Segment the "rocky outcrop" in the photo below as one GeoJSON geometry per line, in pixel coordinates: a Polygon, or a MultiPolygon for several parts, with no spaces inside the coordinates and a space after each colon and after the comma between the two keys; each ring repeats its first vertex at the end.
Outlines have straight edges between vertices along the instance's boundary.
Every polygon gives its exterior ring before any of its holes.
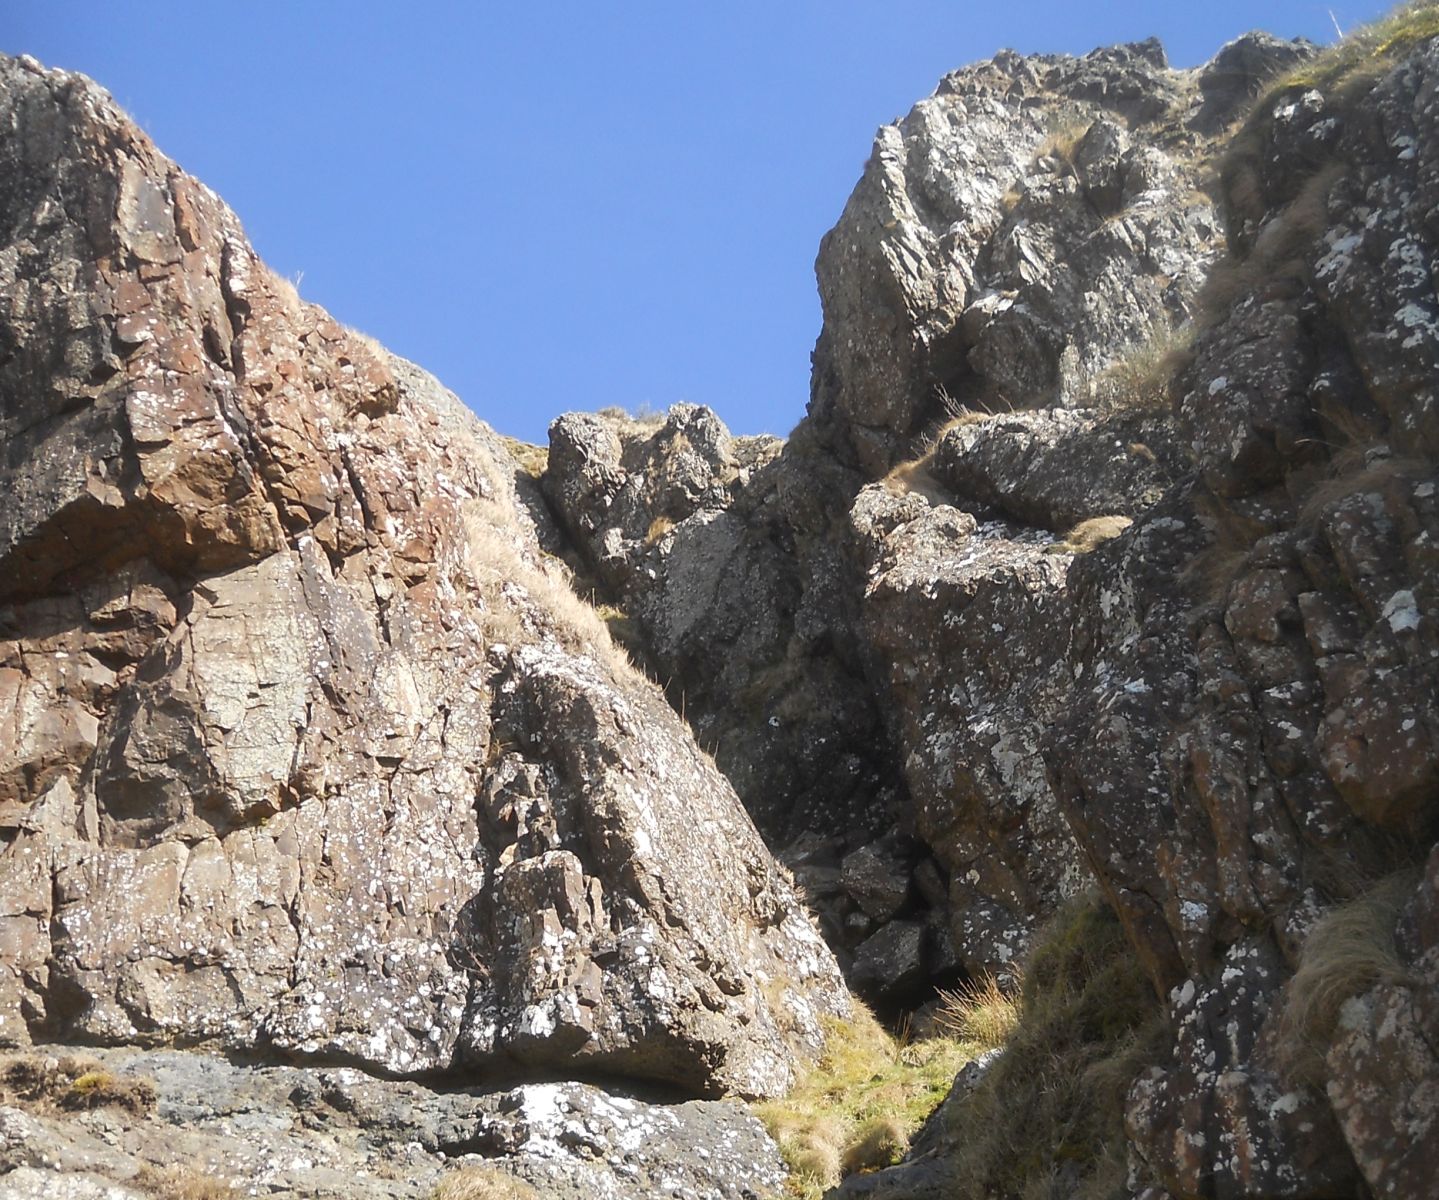
{"type": "MultiPolygon", "coordinates": [[[[1164,420],[1118,413],[1106,370],[1133,344],[1161,338],[1186,313],[1220,237],[1211,202],[1197,188],[1205,137],[1172,127],[1190,118],[1196,74],[1169,70],[1155,45],[1073,59],[1008,56],[952,74],[898,126],[885,128],[841,221],[822,246],[817,270],[825,312],[809,416],[788,442],[733,440],[710,412],[683,405],[649,425],[614,414],[568,414],[553,425],[544,489],[588,569],[637,629],[648,662],[806,889],[857,985],[879,1001],[917,1001],[929,986],[1012,958],[1031,922],[1082,872],[1065,848],[1031,881],[1018,863],[1031,857],[1026,802],[995,799],[1010,783],[983,788],[987,802],[955,782],[950,755],[970,752],[966,716],[946,755],[918,751],[920,723],[939,736],[930,710],[966,672],[959,665],[926,675],[964,640],[972,664],[991,652],[977,614],[967,632],[951,633],[925,572],[947,573],[966,596],[980,590],[1007,607],[1005,560],[1025,560],[1047,596],[1060,595],[1065,565],[1042,551],[1085,518],[1133,513],[1156,499],[1174,475],[1175,445],[1164,420]],[[997,558],[917,557],[876,592],[880,544],[921,510],[877,519],[862,490],[962,403],[982,408],[1054,403],[1091,406],[1075,413],[1031,414],[950,428],[926,463],[923,483],[902,479],[902,487],[986,520],[1002,514],[1016,522],[997,558]],[[952,833],[986,803],[997,809],[960,851],[952,833]],[[997,844],[1006,847],[979,883],[962,881],[997,844]],[[1074,475],[1054,468],[1083,451],[1091,468],[1074,475]],[[867,879],[882,862],[885,900],[867,879]],[[902,575],[916,591],[901,611],[902,575]],[[1022,368],[1037,373],[1027,384],[1006,375],[1022,368]]],[[[1033,753],[1041,721],[1020,701],[1012,723],[991,726],[1001,759],[1017,753],[1039,791],[1033,846],[1068,843],[1033,753]]],[[[1030,654],[1053,662],[1050,606],[1030,654]]]]}
{"type": "Polygon", "coordinates": [[[1162,335],[1186,316],[1222,233],[1210,199],[1200,188],[1205,138],[1186,127],[1199,73],[1170,70],[1157,42],[1101,50],[1083,58],[1006,54],[951,74],[900,123],[880,130],[869,162],[837,225],[822,242],[817,267],[825,324],[816,349],[810,417],[829,446],[873,477],[911,453],[914,440],[951,404],[986,410],[1083,403],[1098,375],[1131,347],[1162,335]]]}
{"type": "MultiPolygon", "coordinates": [[[[1382,1103],[1358,1116],[1355,1097],[1397,1084],[1395,1055],[1404,1063],[1411,1132],[1435,1119],[1418,1097],[1433,1086],[1432,1057],[1413,1044],[1405,997],[1428,942],[1412,934],[1373,993],[1363,972],[1349,980],[1315,931],[1383,874],[1421,857],[1439,827],[1432,777],[1438,757],[1429,544],[1434,540],[1433,297],[1429,224],[1436,131],[1426,98],[1439,72],[1439,50],[1427,44],[1356,90],[1284,89],[1266,99],[1226,161],[1234,256],[1217,274],[1208,324],[1180,381],[1180,413],[1199,474],[1198,489],[1143,517],[1079,585],[1100,609],[1073,660],[1085,701],[1057,731],[1050,759],[1067,816],[1160,988],[1169,993],[1178,1032],[1174,1061],[1140,1080],[1131,1098],[1130,1131],[1147,1165],[1175,1195],[1342,1195],[1359,1172],[1377,1195],[1415,1195],[1415,1160],[1399,1148],[1382,1103]],[[1335,995],[1356,994],[1335,1032],[1294,1026],[1323,970],[1335,995]],[[1293,1069],[1295,1038],[1332,1039],[1331,1066],[1314,1074],[1293,1069]]],[[[1392,936],[1392,917],[1367,933],[1374,946],[1392,936]]]]}
{"type": "Polygon", "coordinates": [[[10,1200],[67,1196],[128,1200],[149,1196],[259,1193],[282,1198],[343,1197],[349,1200],[425,1200],[441,1180],[470,1178],[471,1194],[493,1195],[506,1179],[528,1186],[522,1195],[568,1200],[644,1200],[661,1195],[687,1200],[741,1200],[773,1190],[784,1176],[778,1152],[757,1120],[733,1100],[662,1105],[576,1083],[529,1084],[501,1091],[435,1091],[415,1083],[379,1080],[354,1069],[287,1066],[247,1067],[195,1052],[47,1048],[46,1055],[0,1056],[0,1193],[10,1200]],[[97,1103],[78,1108],[63,1105],[82,1069],[117,1096],[126,1087],[149,1089],[144,1107],[97,1103]]]}
{"type": "MultiPolygon", "coordinates": [[[[570,413],[555,422],[539,487],[435,382],[297,300],[254,259],[227,209],[169,164],[85,81],[7,61],[0,79],[18,134],[1,144],[0,355],[8,504],[0,544],[0,871],[0,1034],[163,1044],[191,1041],[391,1075],[624,1076],[701,1094],[778,1092],[845,1000],[831,958],[744,811],[785,856],[853,983],[889,1009],[915,1008],[940,984],[1023,973],[1031,934],[1068,895],[1097,883],[1141,1006],[1108,1023],[1101,971],[1071,995],[1096,1070],[1124,1070],[1130,1193],[1156,1199],[1421,1195],[1436,1166],[1439,714],[1433,547],[1439,536],[1439,305],[1433,282],[1439,47],[1421,22],[1314,64],[1234,125],[1269,77],[1315,49],[1251,34],[1196,71],[1172,71],[1153,42],[1072,58],[1005,55],[951,75],[877,146],[817,265],[824,311],[809,414],[790,440],[733,438],[710,411],[684,404],[658,420],[570,413]],[[630,666],[545,547],[570,559],[663,692],[630,666]],[[1165,1006],[1164,1048],[1138,1071],[1105,1038],[1138,1039],[1153,992],[1165,1006]]],[[[403,1092],[544,1187],[668,1187],[657,1157],[611,1161],[601,1144],[721,1137],[760,1157],[759,1174],[675,1183],[708,1196],[768,1185],[771,1148],[718,1110],[657,1116],[572,1083],[531,1085],[498,1100],[403,1092]],[[529,1172],[534,1145],[588,1145],[595,1174],[529,1172]]],[[[849,1184],[847,1194],[902,1196],[951,1187],[943,1131],[933,1124],[908,1163],[849,1184]]]]}
{"type": "Polygon", "coordinates": [[[694,1094],[779,1092],[821,1037],[820,1019],[849,1005],[831,957],[723,776],[538,546],[549,518],[496,437],[429,377],[302,302],[258,261],[223,203],[164,158],[93,83],[22,60],[0,63],[0,357],[4,493],[0,592],[0,1021],[10,1042],[61,1035],[102,1043],[213,1043],[242,1053],[347,1063],[390,1075],[585,1073],[655,1081],[694,1094]]]}

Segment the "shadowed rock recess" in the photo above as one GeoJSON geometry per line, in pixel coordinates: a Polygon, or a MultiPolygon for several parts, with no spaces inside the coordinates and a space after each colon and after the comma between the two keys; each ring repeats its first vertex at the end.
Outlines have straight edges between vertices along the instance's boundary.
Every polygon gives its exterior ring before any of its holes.
{"type": "Polygon", "coordinates": [[[948,76],[902,120],[885,128],[816,265],[824,313],[807,416],[789,438],[734,438],[708,408],[560,416],[545,455],[507,444],[426,375],[301,300],[255,258],[230,210],[171,163],[85,78],[0,59],[0,1034],[0,1195],[142,1196],[179,1156],[270,1196],[424,1197],[451,1159],[482,1163],[554,1196],[757,1198],[797,1185],[740,1098],[783,1094],[862,995],[889,1016],[930,1009],[936,990],[994,977],[1034,1000],[1037,931],[1074,896],[1094,891],[1159,1025],[1147,1042],[1070,996],[1093,1073],[1124,1062],[1109,1143],[1033,1145],[1028,1113],[985,1094],[1020,1043],[972,1062],[902,1162],[851,1174],[836,1194],[881,1197],[1405,1198],[1431,1195],[1439,1170],[1439,305],[1439,10],[1421,4],[1333,51],[1249,34],[1196,70],[1173,70],[1154,41],[1072,57],[1001,55],[948,76]],[[1003,1173],[975,1147],[1002,1143],[1028,1174],[1003,1173]]]}

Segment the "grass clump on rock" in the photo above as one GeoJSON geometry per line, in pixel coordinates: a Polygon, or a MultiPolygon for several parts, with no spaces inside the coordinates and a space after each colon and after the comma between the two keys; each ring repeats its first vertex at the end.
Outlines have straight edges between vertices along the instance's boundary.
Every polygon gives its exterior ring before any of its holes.
{"type": "Polygon", "coordinates": [[[528,1183],[500,1170],[483,1167],[464,1167],[446,1174],[430,1193],[427,1200],[538,1200],[540,1193],[528,1183]]]}
{"type": "Polygon", "coordinates": [[[1056,1194],[1091,1200],[1122,1193],[1126,1158],[1123,1116],[1126,1091],[1142,1068],[1156,1060],[1168,1036],[1162,1007],[1122,932],[1117,918],[1098,896],[1087,895],[1069,902],[1037,936],[1023,971],[1017,1017],[1003,1044],[1003,1051],[969,1096],[948,1109],[943,1136],[957,1200],[1006,1195],[1036,1200],[1056,1194]]]}
{"type": "Polygon", "coordinates": [[[61,1057],[24,1056],[15,1058],[0,1067],[0,1101],[11,1101],[38,1112],[83,1111],[105,1107],[116,1107],[140,1117],[152,1110],[156,1101],[155,1087],[149,1079],[112,1074],[96,1059],[81,1055],[68,1055],[61,1057]]]}
{"type": "Polygon", "coordinates": [[[130,1183],[156,1200],[240,1200],[243,1194],[227,1181],[191,1166],[173,1165],[165,1167],[145,1165],[130,1183]]]}
{"type": "Polygon", "coordinates": [[[1327,910],[1310,932],[1301,951],[1298,969],[1287,985],[1278,1046],[1279,1059],[1292,1081],[1321,1087],[1325,1079],[1324,1058],[1338,1026],[1343,1004],[1382,983],[1409,982],[1411,977],[1396,948],[1396,926],[1405,904],[1412,898],[1420,878],[1417,869],[1403,869],[1377,882],[1360,896],[1327,910]]]}
{"type": "Polygon", "coordinates": [[[856,1017],[830,1021],[824,1054],[786,1098],[756,1105],[755,1110],[780,1147],[791,1172],[787,1194],[807,1200],[815,1200],[847,1174],[886,1166],[902,1157],[914,1132],[945,1096],[958,1069],[985,1048],[950,1035],[905,1042],[893,1037],[866,1011],[858,1008],[856,1017]]]}

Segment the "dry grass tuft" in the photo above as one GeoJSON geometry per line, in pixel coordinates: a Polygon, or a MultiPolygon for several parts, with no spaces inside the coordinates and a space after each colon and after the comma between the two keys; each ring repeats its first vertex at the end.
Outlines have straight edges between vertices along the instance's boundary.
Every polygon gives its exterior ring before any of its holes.
{"type": "Polygon", "coordinates": [[[1161,413],[1172,410],[1171,386],[1173,378],[1193,360],[1192,330],[1165,328],[1128,352],[1101,372],[1093,382],[1093,394],[1096,407],[1107,416],[1161,413]]]}
{"type": "Polygon", "coordinates": [[[1065,533],[1062,539],[1045,547],[1045,553],[1057,553],[1084,554],[1092,551],[1102,544],[1120,535],[1133,524],[1132,518],[1120,515],[1108,515],[1088,519],[1075,525],[1065,533]]]}
{"type": "Polygon", "coordinates": [[[995,413],[961,407],[945,393],[941,392],[941,399],[947,418],[925,435],[920,442],[921,451],[916,457],[896,464],[881,481],[890,492],[897,495],[916,493],[926,496],[933,504],[950,504],[954,500],[949,491],[932,473],[934,457],[938,445],[949,432],[957,428],[987,423],[995,418],[995,413]]]}
{"type": "Polygon", "coordinates": [[[1272,107],[1273,100],[1287,93],[1315,88],[1323,92],[1357,90],[1369,83],[1395,59],[1423,41],[1439,35],[1439,5],[1429,0],[1419,0],[1401,5],[1377,21],[1353,31],[1327,50],[1276,80],[1259,109],[1272,107]]]}
{"type": "Polygon", "coordinates": [[[57,1100],[61,1108],[72,1110],[88,1110],[103,1107],[117,1107],[141,1116],[155,1107],[156,1095],[153,1083],[146,1079],[118,1077],[102,1069],[93,1069],[75,1078],[65,1090],[58,1095],[57,1100]]]}
{"type": "Polygon", "coordinates": [[[857,1007],[856,1015],[847,1021],[831,1020],[824,1053],[786,1098],[755,1105],[755,1111],[777,1142],[791,1172],[787,1194],[807,1200],[816,1200],[848,1172],[886,1164],[901,1153],[910,1136],[945,1096],[958,1069],[983,1050],[977,1045],[943,1037],[903,1044],[886,1032],[870,1013],[857,1007]],[[888,1146],[891,1158],[884,1163],[877,1162],[888,1146]]]}
{"type": "Polygon", "coordinates": [[[647,530],[644,541],[645,547],[653,547],[675,528],[675,521],[668,516],[661,515],[652,520],[647,530]]]}
{"type": "Polygon", "coordinates": [[[933,1019],[937,1027],[951,1037],[982,1047],[985,1051],[1002,1047],[1016,1027],[1020,1014],[1017,997],[1003,989],[995,977],[987,975],[978,980],[971,981],[955,991],[941,991],[939,995],[940,1005],[933,1019]]]}
{"type": "Polygon", "coordinates": [[[1415,894],[1420,872],[1406,868],[1382,879],[1357,898],[1331,908],[1314,926],[1302,948],[1298,970],[1287,985],[1277,1052],[1280,1064],[1293,1081],[1321,1087],[1326,1077],[1322,1061],[1338,1025],[1343,1003],[1384,982],[1402,982],[1409,977],[1395,947],[1395,929],[1403,907],[1415,894]]]}
{"type": "Polygon", "coordinates": [[[500,435],[505,448],[523,473],[537,480],[543,475],[548,465],[548,448],[530,443],[505,435],[500,435]]]}
{"type": "Polygon", "coordinates": [[[856,1131],[843,1151],[840,1163],[841,1174],[846,1175],[888,1167],[899,1161],[907,1150],[910,1142],[910,1132],[901,1121],[892,1116],[882,1116],[870,1119],[856,1131]]]}
{"type": "Polygon", "coordinates": [[[934,451],[932,446],[917,458],[900,463],[892,468],[882,481],[886,489],[893,495],[919,494],[924,496],[933,504],[950,504],[953,499],[942,483],[933,475],[934,451]]]}
{"type": "Polygon", "coordinates": [[[1036,164],[1049,158],[1058,165],[1061,174],[1072,172],[1078,147],[1093,124],[1092,120],[1077,118],[1065,120],[1052,129],[1037,151],[1034,160],[1036,164]]]}
{"type": "Polygon", "coordinates": [[[1211,542],[1184,567],[1180,578],[1195,608],[1215,610],[1222,614],[1227,602],[1229,590],[1242,573],[1255,546],[1270,530],[1264,523],[1235,511],[1221,499],[1201,493],[1195,501],[1202,522],[1211,533],[1211,542]]]}
{"type": "Polygon", "coordinates": [[[613,642],[633,661],[643,661],[646,650],[643,631],[639,621],[618,606],[610,604],[600,604],[595,607],[596,614],[605,625],[613,642]]]}
{"type": "Polygon", "coordinates": [[[1387,444],[1379,443],[1368,447],[1354,446],[1335,454],[1331,459],[1332,476],[1313,485],[1304,496],[1296,518],[1296,527],[1307,533],[1316,530],[1337,505],[1352,496],[1383,491],[1395,483],[1422,479],[1433,472],[1433,466],[1422,459],[1390,456],[1387,444]]]}
{"type": "Polygon", "coordinates": [[[490,643],[532,643],[550,638],[573,653],[594,657],[621,678],[642,675],[612,635],[613,627],[573,589],[564,566],[554,559],[535,560],[526,554],[518,537],[506,529],[507,517],[496,500],[485,499],[468,502],[463,515],[466,533],[464,567],[470,583],[483,601],[482,621],[490,643]]]}
{"type": "Polygon", "coordinates": [[[632,412],[618,405],[611,405],[599,410],[597,415],[615,421],[647,429],[654,429],[663,425],[667,419],[667,414],[648,405],[642,405],[632,412]]]}
{"type": "Polygon", "coordinates": [[[145,1078],[117,1076],[104,1069],[97,1059],[71,1055],[59,1059],[28,1057],[12,1060],[0,1073],[0,1095],[6,1095],[36,1111],[84,1111],[105,1107],[119,1108],[136,1115],[143,1115],[153,1109],[156,1099],[154,1084],[145,1078]]]}
{"type": "Polygon", "coordinates": [[[243,1193],[227,1182],[212,1175],[206,1174],[192,1167],[175,1165],[164,1167],[144,1165],[132,1181],[134,1186],[159,1200],[239,1200],[243,1193]]]}
{"type": "MultiPolygon", "coordinates": [[[[1237,304],[1251,295],[1267,298],[1287,296],[1310,281],[1314,245],[1328,226],[1327,205],[1330,192],[1346,170],[1343,164],[1333,162],[1310,175],[1287,205],[1263,224],[1248,255],[1224,257],[1213,265],[1196,299],[1196,324],[1209,329],[1223,321],[1237,304]]],[[[1231,209],[1258,219],[1264,215],[1264,204],[1254,167],[1241,161],[1230,168],[1225,180],[1231,209]]]]}
{"type": "Polygon", "coordinates": [[[429,1195],[428,1200],[539,1200],[540,1194],[534,1187],[512,1175],[497,1169],[482,1167],[464,1167],[444,1176],[429,1195]]]}

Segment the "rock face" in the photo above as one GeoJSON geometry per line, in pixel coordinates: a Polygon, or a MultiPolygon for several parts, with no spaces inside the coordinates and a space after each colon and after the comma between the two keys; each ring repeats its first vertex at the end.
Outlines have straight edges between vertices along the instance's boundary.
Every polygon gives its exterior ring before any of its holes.
{"type": "Polygon", "coordinates": [[[784,1176],[777,1149],[754,1117],[732,1100],[659,1105],[577,1083],[532,1084],[501,1091],[433,1091],[418,1084],[374,1079],[353,1068],[241,1067],[217,1057],[186,1052],[119,1050],[45,1056],[0,1056],[0,1194],[11,1200],[67,1196],[128,1200],[160,1195],[203,1195],[225,1185],[288,1199],[331,1196],[348,1200],[424,1200],[444,1177],[468,1171],[492,1180],[517,1180],[535,1189],[529,1195],[565,1200],[644,1200],[661,1195],[682,1200],[740,1200],[771,1191],[784,1176]],[[50,1073],[63,1080],[82,1063],[126,1085],[148,1086],[154,1101],[144,1108],[100,1105],[76,1111],[37,1103],[36,1088],[15,1087],[13,1076],[22,1069],[27,1080],[50,1073]]]}
{"type": "Polygon", "coordinates": [[[347,1063],[394,1075],[465,1072],[470,1077],[561,1069],[651,1080],[698,1094],[780,1092],[821,1036],[820,1017],[848,1009],[832,959],[723,776],[538,548],[546,514],[496,438],[429,377],[303,303],[253,256],[234,217],[213,194],[169,164],[93,83],[22,60],[0,64],[0,438],[4,445],[0,581],[0,1021],[10,1042],[57,1034],[102,1043],[211,1042],[236,1051],[347,1063]]]}
{"type": "MultiPolygon", "coordinates": [[[[819,906],[858,986],[902,1005],[932,981],[1010,969],[1042,914],[1091,877],[1102,888],[1170,1014],[1171,1051],[1134,1081],[1127,1108],[1134,1186],[1164,1197],[1422,1195],[1429,1186],[1434,1128],[1432,862],[1414,882],[1439,829],[1433,612],[1439,312],[1432,279],[1437,48],[1409,34],[1361,44],[1361,59],[1325,60],[1304,84],[1269,93],[1236,135],[1223,134],[1271,75],[1313,55],[1314,48],[1251,35],[1196,72],[1171,72],[1153,44],[1104,50],[1081,60],[1001,57],[951,76],[900,125],[886,130],[817,266],[825,310],[808,417],[785,447],[748,474],[718,454],[681,510],[652,498],[637,516],[582,479],[566,453],[551,460],[548,491],[590,564],[626,563],[611,582],[667,674],[682,681],[695,725],[747,750],[718,758],[737,781],[766,780],[771,759],[819,779],[797,744],[825,722],[808,703],[821,670],[851,693],[864,769],[831,818],[805,816],[767,824],[819,906]],[[705,597],[682,608],[693,657],[666,656],[674,607],[656,597],[705,597]],[[749,623],[721,611],[741,587],[754,599],[749,623]],[[751,680],[764,697],[756,713],[739,702],[751,680]],[[1195,188],[1214,168],[1218,205],[1195,188]]],[[[583,441],[612,439],[610,495],[649,493],[672,468],[661,438],[596,420],[583,441]]],[[[907,1196],[914,1174],[895,1192],[877,1174],[857,1191],[907,1196]]],[[[769,813],[770,790],[741,784],[750,807],[769,813]]],[[[556,428],[555,447],[580,427],[569,417],[556,428]]]]}
{"type": "MultiPolygon", "coordinates": [[[[1226,168],[1233,255],[1214,283],[1232,302],[1212,313],[1178,382],[1179,412],[1199,476],[1194,489],[1146,515],[1076,585],[1092,614],[1072,664],[1084,699],[1056,731],[1049,759],[1070,824],[1175,1013],[1175,1061],[1139,1081],[1131,1099],[1130,1131],[1148,1167],[1176,1195],[1345,1195],[1357,1170],[1376,1195],[1422,1195],[1419,1161],[1393,1122],[1405,1123],[1416,1145],[1432,1145],[1434,1058],[1416,1039],[1412,999],[1424,976],[1430,933],[1417,915],[1386,964],[1345,980],[1319,916],[1352,911],[1376,876],[1421,860],[1439,825],[1433,780],[1439,764],[1431,553],[1435,530],[1435,299],[1427,268],[1435,253],[1428,220],[1439,133],[1428,97],[1439,74],[1439,48],[1426,44],[1356,92],[1285,89],[1266,99],[1232,149],[1226,168]],[[1319,981],[1352,999],[1332,1032],[1301,1021],[1319,981]],[[1293,1069],[1295,1035],[1331,1045],[1327,1068],[1293,1069]],[[1403,1116],[1377,1097],[1386,1087],[1405,1095],[1403,1116]]],[[[1394,938],[1393,914],[1362,935],[1374,947],[1394,938]]]]}
{"type": "MultiPolygon", "coordinates": [[[[92,84],[20,61],[0,65],[10,138],[0,143],[0,360],[6,500],[0,561],[0,946],[0,1036],[159,1044],[200,1041],[263,1058],[311,1058],[351,1089],[437,1113],[420,1150],[517,1156],[526,1179],[600,1194],[738,1195],[773,1184],[772,1149],[729,1109],[651,1112],[559,1078],[623,1076],[702,1095],[776,1093],[847,1001],[832,958],[745,813],[783,854],[855,987],[893,1010],[919,1006],[937,985],[1020,971],[1034,927],[1076,890],[1100,887],[1168,1020],[1167,1045],[1127,1090],[1128,1193],[1154,1200],[1426,1195],[1439,1143],[1439,625],[1439,303],[1432,278],[1439,199],[1439,44],[1411,30],[1310,65],[1306,83],[1261,91],[1315,48],[1251,34],[1196,71],[1171,71],[1155,42],[1066,57],[1001,56],[951,75],[900,124],[886,128],[816,266],[825,313],[808,416],[790,439],[734,438],[710,411],[685,404],[653,422],[611,412],[558,418],[538,486],[433,380],[300,302],[253,258],[230,212],[161,157],[92,84]],[[354,1066],[393,1076],[467,1074],[526,1085],[495,1099],[361,1081],[354,1066]],[[664,692],[628,664],[554,557],[570,559],[664,692]],[[728,1147],[671,1185],[649,1141],[728,1147]],[[606,1163],[529,1170],[541,1147],[575,1144],[606,1163]]],[[[940,1121],[904,1165],[855,1180],[846,1195],[956,1194],[940,1121]]],[[[16,1148],[51,1137],[31,1113],[0,1113],[14,1179],[49,1186],[16,1148]]]]}
{"type": "Polygon", "coordinates": [[[1210,199],[1197,188],[1204,138],[1186,128],[1196,74],[1169,70],[1159,43],[1152,42],[1075,57],[1006,54],[950,75],[901,122],[879,131],[870,161],[839,222],[822,243],[817,268],[826,325],[816,348],[810,416],[837,452],[874,476],[908,455],[913,438],[941,412],[944,400],[982,409],[1082,404],[1092,381],[1129,346],[1149,340],[1185,317],[1221,233],[1210,199]]]}
{"type": "Polygon", "coordinates": [[[1074,58],[1008,55],[952,74],[899,125],[886,128],[816,266],[825,313],[808,417],[786,444],[733,438],[710,412],[682,405],[656,426],[613,415],[566,414],[552,426],[544,489],[591,575],[637,626],[648,661],[807,891],[856,986],[883,1004],[917,1002],[932,985],[1012,963],[1034,921],[1087,875],[1050,793],[1036,748],[1066,688],[1044,673],[1065,656],[1065,554],[1045,551],[1081,520],[1131,515],[1156,501],[1176,475],[1180,446],[1140,380],[1125,388],[1111,366],[1142,342],[1153,355],[1188,309],[1220,242],[1220,220],[1198,183],[1211,142],[1191,125],[1201,73],[1171,71],[1154,43],[1074,58]],[[862,852],[895,879],[883,904],[848,862],[862,852]],[[888,501],[866,487],[939,435],[932,454],[887,481],[888,501]],[[995,645],[993,613],[1031,617],[995,645]],[[985,410],[1067,405],[982,420],[985,410]],[[935,433],[966,404],[971,419],[935,433]]]}

